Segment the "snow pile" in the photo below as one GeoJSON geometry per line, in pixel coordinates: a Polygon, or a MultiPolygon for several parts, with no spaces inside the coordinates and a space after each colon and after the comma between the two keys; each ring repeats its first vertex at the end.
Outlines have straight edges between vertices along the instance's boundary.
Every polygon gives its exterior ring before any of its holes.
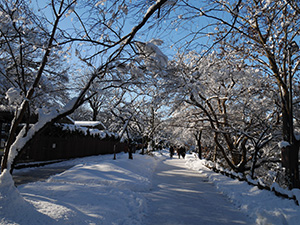
{"type": "Polygon", "coordinates": [[[153,160],[145,159],[147,160],[141,158],[137,164],[136,161],[127,160],[128,156],[124,156],[126,159],[119,160],[115,161],[111,160],[105,161],[100,164],[98,162],[94,162],[81,164],[75,166],[71,169],[49,179],[49,182],[65,183],[76,184],[84,184],[106,186],[113,188],[122,189],[127,189],[135,191],[148,191],[151,185],[150,176],[153,171],[153,160]]]}
{"type": "Polygon", "coordinates": [[[0,188],[1,192],[0,203],[0,224],[32,224],[30,225],[49,224],[140,224],[146,210],[146,205],[144,197],[137,191],[146,191],[150,189],[151,179],[157,160],[152,157],[148,156],[135,155],[134,161],[128,159],[128,155],[124,154],[117,154],[117,160],[113,160],[111,155],[87,157],[73,161],[77,165],[66,171],[50,178],[45,182],[38,182],[21,185],[17,189],[13,187],[13,183],[10,177],[4,173],[2,175],[0,188]]]}
{"type": "MultiPolygon", "coordinates": [[[[285,199],[278,197],[272,192],[265,190],[261,190],[257,187],[248,185],[246,182],[242,182],[236,179],[232,179],[223,175],[214,172],[208,169],[205,165],[208,162],[205,160],[200,160],[190,156],[186,162],[186,165],[190,168],[206,175],[209,180],[214,183],[217,188],[224,194],[228,196],[239,208],[251,217],[256,219],[256,224],[261,225],[269,224],[278,225],[284,224],[295,225],[299,224],[300,218],[300,207],[295,204],[294,201],[285,199]]],[[[293,190],[294,194],[296,194],[296,190],[293,190]]]]}
{"type": "Polygon", "coordinates": [[[46,216],[38,212],[35,207],[23,199],[20,193],[15,187],[11,176],[9,175],[6,169],[0,176],[0,225],[13,224],[51,224],[53,221],[46,216]]]}

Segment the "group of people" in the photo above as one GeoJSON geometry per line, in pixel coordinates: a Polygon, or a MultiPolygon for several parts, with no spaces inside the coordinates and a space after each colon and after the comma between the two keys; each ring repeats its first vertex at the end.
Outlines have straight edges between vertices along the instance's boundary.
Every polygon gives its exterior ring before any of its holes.
{"type": "Polygon", "coordinates": [[[176,150],[179,160],[182,155],[182,158],[185,158],[186,151],[184,146],[181,146],[175,149],[173,146],[170,146],[169,150],[170,152],[170,158],[173,158],[173,156],[175,153],[176,150]]]}

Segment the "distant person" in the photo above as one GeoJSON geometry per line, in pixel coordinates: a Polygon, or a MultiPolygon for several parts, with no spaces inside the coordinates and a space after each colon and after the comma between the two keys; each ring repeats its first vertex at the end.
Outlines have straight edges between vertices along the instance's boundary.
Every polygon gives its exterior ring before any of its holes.
{"type": "Polygon", "coordinates": [[[170,154],[170,158],[172,158],[174,154],[174,149],[172,145],[169,149],[170,154]]]}
{"type": "Polygon", "coordinates": [[[186,153],[186,151],[184,146],[180,147],[183,148],[181,150],[181,154],[184,160],[186,153]]]}
{"type": "Polygon", "coordinates": [[[180,156],[182,156],[183,160],[185,158],[185,154],[186,154],[184,146],[181,146],[177,151],[177,153],[180,160],[180,156]]]}

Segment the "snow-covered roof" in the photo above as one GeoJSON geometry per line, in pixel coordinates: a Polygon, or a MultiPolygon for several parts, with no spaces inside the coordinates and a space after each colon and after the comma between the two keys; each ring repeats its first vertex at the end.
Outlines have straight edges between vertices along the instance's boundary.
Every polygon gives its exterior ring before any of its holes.
{"type": "Polygon", "coordinates": [[[290,143],[286,141],[282,141],[278,143],[278,147],[281,148],[285,148],[291,145],[290,144],[290,143]]]}
{"type": "Polygon", "coordinates": [[[0,105],[0,111],[13,112],[14,112],[14,111],[16,107],[15,106],[7,105],[9,106],[5,105],[0,105]]]}
{"type": "Polygon", "coordinates": [[[79,126],[88,127],[95,127],[99,126],[99,125],[103,127],[103,129],[106,129],[105,125],[101,122],[99,121],[74,121],[74,124],[79,126]]]}

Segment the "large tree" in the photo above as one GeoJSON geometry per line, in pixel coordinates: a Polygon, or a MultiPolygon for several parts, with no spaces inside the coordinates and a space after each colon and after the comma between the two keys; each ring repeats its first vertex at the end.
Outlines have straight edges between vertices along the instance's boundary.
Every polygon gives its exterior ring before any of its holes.
{"type": "Polygon", "coordinates": [[[184,47],[189,48],[199,47],[204,34],[211,39],[205,39],[210,41],[210,46],[205,50],[210,50],[219,47],[224,51],[233,52],[241,57],[244,62],[250,66],[258,68],[267,77],[271,77],[273,82],[267,85],[277,85],[277,92],[273,99],[276,100],[281,112],[282,135],[282,139],[289,143],[290,152],[288,169],[290,178],[292,182],[291,187],[298,187],[300,184],[299,179],[298,164],[299,142],[296,136],[294,124],[294,114],[293,109],[295,101],[294,90],[298,90],[298,83],[297,72],[300,64],[298,50],[296,45],[299,37],[299,2],[282,0],[274,1],[253,0],[205,1],[187,1],[183,0],[179,3],[181,11],[177,10],[176,12],[178,16],[172,21],[176,26],[183,25],[191,25],[190,33],[186,36],[190,39],[184,47]],[[200,19],[205,17],[208,22],[206,25],[201,23],[200,19]],[[204,25],[202,26],[191,26],[196,23],[204,25]]]}
{"type": "MultiPolygon", "coordinates": [[[[2,172],[11,170],[11,166],[17,154],[38,134],[48,125],[71,113],[86,101],[90,96],[86,96],[87,91],[95,80],[103,77],[107,70],[109,70],[115,61],[124,55],[122,54],[131,43],[136,34],[145,24],[149,19],[167,0],[158,1],[150,7],[141,20],[134,26],[132,30],[123,36],[110,27],[116,22],[118,23],[117,17],[114,11],[119,13],[122,9],[126,15],[123,2],[115,1],[110,1],[106,4],[101,4],[101,1],[95,4],[91,1],[87,2],[93,9],[102,10],[107,10],[109,7],[114,6],[109,12],[110,17],[107,21],[107,13],[99,14],[104,18],[91,18],[85,23],[83,14],[81,17],[76,11],[76,1],[65,0],[53,1],[49,4],[53,19],[49,25],[51,25],[51,30],[46,40],[46,44],[44,50],[38,69],[35,75],[31,86],[27,91],[24,99],[18,108],[11,126],[9,137],[6,145],[1,167],[2,172]],[[16,138],[17,129],[29,105],[29,102],[40,87],[40,83],[44,76],[45,69],[48,64],[49,57],[56,46],[70,43],[74,43],[78,41],[89,44],[100,48],[96,53],[89,57],[86,54],[85,57],[79,56],[90,65],[92,65],[90,61],[94,56],[102,54],[108,54],[107,55],[90,77],[85,86],[79,91],[78,95],[67,104],[60,110],[56,109],[47,114],[40,111],[39,121],[27,129],[23,128],[16,138]],[[74,14],[77,20],[81,24],[83,36],[76,32],[74,36],[70,34],[60,26],[60,22],[70,14],[74,14]],[[105,37],[99,37],[99,31],[93,32],[96,25],[103,25],[101,30],[105,37]],[[94,26],[91,26],[90,21],[94,21],[94,26]],[[118,7],[119,3],[122,7],[118,7]],[[108,8],[102,8],[105,6],[108,8]]],[[[15,10],[15,5],[11,4],[11,10],[15,10]]],[[[21,17],[17,16],[15,19],[16,21],[21,20],[21,17]]],[[[117,26],[119,29],[123,26],[117,26]]]]}

